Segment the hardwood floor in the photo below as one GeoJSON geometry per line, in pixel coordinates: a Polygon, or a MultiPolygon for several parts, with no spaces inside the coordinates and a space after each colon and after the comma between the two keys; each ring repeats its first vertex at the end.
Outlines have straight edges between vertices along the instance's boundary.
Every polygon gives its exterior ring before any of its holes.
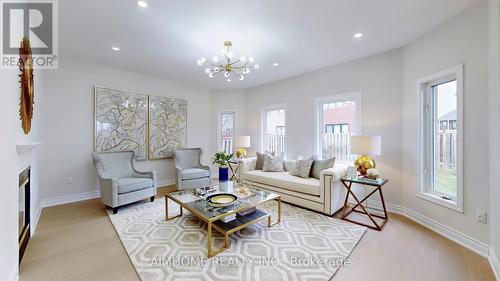
{"type": "MultiPolygon", "coordinates": [[[[20,281],[89,281],[134,281],[139,279],[100,201],[96,199],[76,203],[47,208],[43,210],[35,235],[31,238],[20,268],[20,281]]],[[[495,277],[486,259],[455,243],[423,227],[404,217],[391,214],[388,222],[382,232],[368,230],[354,250],[350,258],[351,265],[341,269],[332,280],[403,281],[409,280],[442,281],[448,280],[459,281],[494,281],[495,277]]],[[[158,198],[175,189],[175,187],[159,188],[158,198]]]]}

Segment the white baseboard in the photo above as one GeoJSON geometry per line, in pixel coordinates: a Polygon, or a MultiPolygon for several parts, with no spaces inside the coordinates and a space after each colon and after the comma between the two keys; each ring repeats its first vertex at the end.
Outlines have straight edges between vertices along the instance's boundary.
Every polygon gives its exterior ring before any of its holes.
{"type": "Polygon", "coordinates": [[[479,241],[467,235],[455,230],[436,221],[407,208],[404,208],[405,212],[404,213],[405,216],[422,225],[447,238],[459,244],[480,255],[484,257],[489,257],[489,245],[479,241]]]}
{"type": "Polygon", "coordinates": [[[11,272],[11,273],[7,280],[10,281],[17,281],[19,280],[18,271],[18,266],[16,265],[11,272]]]}
{"type": "MultiPolygon", "coordinates": [[[[404,208],[401,206],[396,204],[386,203],[386,208],[387,212],[393,213],[401,215],[405,215],[404,212],[404,208]]],[[[383,205],[382,207],[381,201],[370,199],[368,199],[367,202],[369,207],[378,210],[383,210],[383,205]]]]}
{"type": "Polygon", "coordinates": [[[37,225],[41,215],[42,209],[41,203],[36,206],[36,208],[35,215],[31,223],[30,230],[31,236],[33,236],[35,232],[37,225]]]}
{"type": "Polygon", "coordinates": [[[169,186],[177,184],[176,183],[175,179],[166,179],[162,180],[158,180],[158,187],[162,187],[169,186]]]}
{"type": "Polygon", "coordinates": [[[493,272],[496,278],[496,280],[500,281],[500,262],[497,257],[493,249],[490,246],[488,259],[491,266],[493,272]]]}
{"type": "Polygon", "coordinates": [[[100,190],[96,190],[94,191],[88,192],[69,195],[56,197],[52,198],[42,199],[41,202],[42,208],[48,207],[65,204],[97,198],[101,197],[100,196],[100,190]]]}
{"type": "MultiPolygon", "coordinates": [[[[386,204],[386,208],[388,212],[395,213],[406,217],[431,230],[455,242],[480,255],[484,257],[489,257],[489,245],[479,241],[467,235],[457,231],[419,213],[399,205],[395,204],[386,204]]],[[[372,208],[380,210],[382,209],[381,201],[374,200],[368,200],[368,205],[372,208]]]]}
{"type": "MultiPolygon", "coordinates": [[[[49,207],[59,205],[77,202],[91,199],[100,198],[100,190],[99,189],[89,192],[75,194],[69,195],[50,198],[44,199],[41,200],[41,208],[49,207]]],[[[159,187],[175,185],[175,179],[165,179],[157,181],[159,187]]]]}

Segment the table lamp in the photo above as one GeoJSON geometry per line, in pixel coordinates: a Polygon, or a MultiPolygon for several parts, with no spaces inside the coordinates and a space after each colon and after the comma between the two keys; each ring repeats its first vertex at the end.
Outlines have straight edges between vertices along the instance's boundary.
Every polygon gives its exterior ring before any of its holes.
{"type": "Polygon", "coordinates": [[[235,140],[235,146],[237,149],[236,154],[237,158],[243,159],[241,158],[246,158],[247,154],[246,148],[249,148],[250,146],[250,136],[237,136],[235,140]]]}
{"type": "Polygon", "coordinates": [[[366,175],[368,169],[375,168],[376,166],[375,161],[369,156],[377,156],[381,155],[381,136],[351,136],[350,141],[351,153],[359,155],[355,160],[354,164],[361,175],[366,175]]]}

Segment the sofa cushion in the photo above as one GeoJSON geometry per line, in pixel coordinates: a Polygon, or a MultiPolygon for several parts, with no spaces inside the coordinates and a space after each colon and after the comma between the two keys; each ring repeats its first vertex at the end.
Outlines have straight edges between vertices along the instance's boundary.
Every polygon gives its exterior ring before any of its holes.
{"type": "Polygon", "coordinates": [[[297,159],[295,167],[289,172],[292,175],[297,176],[303,178],[308,178],[310,177],[311,167],[313,163],[314,159],[314,156],[310,156],[312,157],[306,158],[300,157],[297,159]]]}
{"type": "Polygon", "coordinates": [[[132,192],[152,187],[153,183],[152,179],[146,178],[122,178],[118,180],[119,187],[118,185],[118,193],[121,194],[132,192]]]}
{"type": "Polygon", "coordinates": [[[181,171],[181,173],[182,179],[186,179],[184,180],[191,179],[196,179],[200,178],[209,177],[209,170],[197,168],[192,168],[190,169],[185,169],[181,171]]]}
{"type": "Polygon", "coordinates": [[[296,166],[297,160],[293,159],[284,159],[283,163],[284,165],[284,170],[288,172],[289,172],[296,166]]]}
{"type": "Polygon", "coordinates": [[[256,165],[255,169],[258,170],[262,170],[263,167],[265,154],[263,153],[257,152],[256,154],[257,156],[256,161],[256,165]]]}
{"type": "Polygon", "coordinates": [[[318,196],[320,195],[320,181],[314,178],[302,178],[291,175],[287,172],[274,172],[270,173],[259,170],[254,170],[245,173],[244,176],[245,180],[253,181],[254,182],[273,186],[292,191],[318,196]]]}
{"type": "Polygon", "coordinates": [[[318,179],[320,179],[321,172],[324,170],[329,169],[333,167],[335,162],[335,157],[331,158],[322,160],[314,160],[311,170],[311,177],[318,179]]]}
{"type": "Polygon", "coordinates": [[[283,153],[282,153],[278,155],[273,155],[269,153],[266,153],[264,159],[263,169],[261,170],[268,172],[283,172],[284,170],[283,157],[283,153]]]}

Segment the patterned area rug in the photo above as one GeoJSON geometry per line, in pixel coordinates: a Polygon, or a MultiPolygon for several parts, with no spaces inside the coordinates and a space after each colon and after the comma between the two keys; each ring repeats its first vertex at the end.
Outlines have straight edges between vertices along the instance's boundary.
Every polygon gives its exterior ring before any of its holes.
{"type": "MultiPolygon", "coordinates": [[[[121,209],[115,216],[109,210],[108,214],[130,258],[142,281],[179,280],[232,280],[265,281],[292,280],[296,281],[307,280],[330,280],[340,267],[349,265],[348,257],[365,232],[366,228],[283,203],[282,208],[282,222],[268,229],[266,220],[231,235],[229,249],[212,258],[207,258],[207,249],[206,224],[185,210],[183,217],[166,222],[165,217],[164,199],[159,199],[154,202],[137,203],[121,209]]],[[[276,202],[269,202],[258,207],[264,211],[269,212],[276,219],[276,202]]],[[[214,230],[214,244],[215,250],[223,245],[223,238],[214,230]]],[[[173,216],[178,212],[178,205],[169,200],[169,210],[173,216]]]]}

